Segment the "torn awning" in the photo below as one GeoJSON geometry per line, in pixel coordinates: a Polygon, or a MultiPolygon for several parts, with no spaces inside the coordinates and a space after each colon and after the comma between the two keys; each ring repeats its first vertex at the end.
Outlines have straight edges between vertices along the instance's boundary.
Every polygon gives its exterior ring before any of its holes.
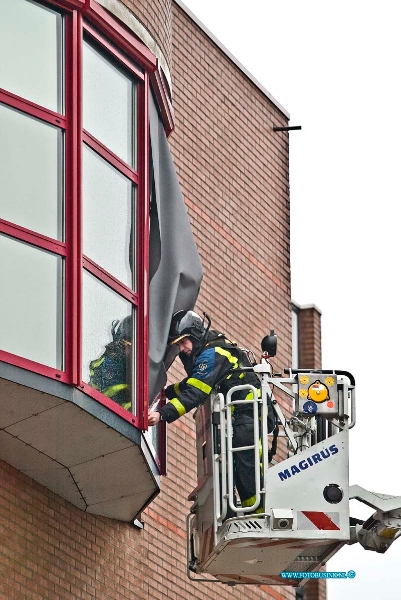
{"type": "Polygon", "coordinates": [[[201,262],[189,221],[186,208],[163,125],[154,100],[151,95],[150,100],[150,132],[152,161],[150,227],[149,254],[150,271],[149,308],[149,404],[165,385],[167,377],[163,361],[165,352],[171,318],[176,311],[193,309],[198,295],[203,273],[201,262]]]}

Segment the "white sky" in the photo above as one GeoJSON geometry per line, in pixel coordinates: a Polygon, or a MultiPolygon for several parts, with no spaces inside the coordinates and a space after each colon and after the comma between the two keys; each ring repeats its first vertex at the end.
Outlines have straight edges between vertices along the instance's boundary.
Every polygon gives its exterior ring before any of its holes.
{"type": "MultiPolygon", "coordinates": [[[[401,126],[399,116],[401,101],[400,69],[401,43],[400,27],[401,5],[397,0],[324,0],[184,0],[185,4],[291,115],[290,125],[301,125],[303,130],[290,132],[291,229],[292,297],[299,304],[314,304],[322,311],[323,367],[350,371],[356,378],[357,424],[350,434],[350,482],[375,492],[401,495],[398,439],[401,377],[397,378],[400,362],[401,329],[398,304],[400,242],[399,177],[401,126]]],[[[328,570],[356,570],[355,580],[328,581],[328,600],[374,599],[397,600],[401,597],[398,572],[401,567],[401,538],[383,555],[363,550],[359,544],[343,548],[327,565],[328,570]]],[[[366,518],[374,511],[354,501],[351,506],[353,517],[366,518]]]]}

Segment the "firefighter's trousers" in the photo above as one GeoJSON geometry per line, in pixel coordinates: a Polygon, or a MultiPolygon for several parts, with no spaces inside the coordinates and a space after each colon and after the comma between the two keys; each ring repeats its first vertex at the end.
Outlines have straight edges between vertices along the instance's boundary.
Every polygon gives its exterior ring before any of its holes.
{"type": "MultiPolygon", "coordinates": [[[[234,462],[235,484],[243,507],[250,506],[255,502],[256,491],[255,478],[255,449],[238,451],[234,453],[234,462]]],[[[254,423],[253,412],[247,411],[234,414],[233,425],[233,448],[245,446],[249,446],[254,444],[254,423]]],[[[261,480],[261,488],[263,483],[261,480]]]]}

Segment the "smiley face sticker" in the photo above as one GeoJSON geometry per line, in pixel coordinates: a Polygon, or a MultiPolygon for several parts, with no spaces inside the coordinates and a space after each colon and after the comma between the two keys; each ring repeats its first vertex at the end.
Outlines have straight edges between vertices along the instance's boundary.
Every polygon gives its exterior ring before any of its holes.
{"type": "Polygon", "coordinates": [[[315,402],[320,403],[330,399],[329,391],[327,385],[323,383],[319,380],[317,380],[309,386],[308,390],[308,394],[307,398],[315,402]]]}

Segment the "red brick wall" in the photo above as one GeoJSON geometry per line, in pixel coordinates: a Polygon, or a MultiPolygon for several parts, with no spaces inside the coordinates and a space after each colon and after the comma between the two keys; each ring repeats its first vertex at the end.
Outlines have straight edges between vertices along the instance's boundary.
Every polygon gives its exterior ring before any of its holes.
{"type": "Polygon", "coordinates": [[[319,580],[311,580],[307,582],[304,588],[304,600],[326,600],[326,580],[323,579],[319,580]]]}
{"type": "Polygon", "coordinates": [[[289,236],[288,161],[288,134],[273,133],[273,125],[285,125],[286,119],[267,99],[174,4],[173,37],[173,82],[176,129],[170,137],[171,146],[205,272],[205,276],[198,304],[199,309],[208,308],[217,326],[259,351],[261,338],[273,325],[280,337],[278,364],[288,363],[291,345],[289,236]]]}
{"type": "Polygon", "coordinates": [[[0,599],[5,600],[79,599],[90,600],[96,598],[119,599],[123,598],[148,599],[156,596],[150,595],[148,582],[150,575],[147,566],[143,562],[147,552],[146,536],[127,524],[86,514],[0,460],[0,599]],[[139,585],[138,574],[141,580],[139,585]]]}

